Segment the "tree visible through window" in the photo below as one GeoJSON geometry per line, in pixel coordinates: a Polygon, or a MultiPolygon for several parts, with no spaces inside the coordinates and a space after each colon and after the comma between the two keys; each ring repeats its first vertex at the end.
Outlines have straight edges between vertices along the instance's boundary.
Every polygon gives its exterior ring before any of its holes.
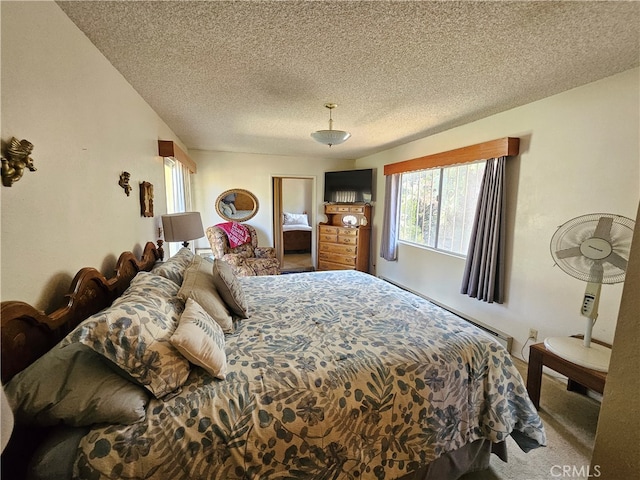
{"type": "Polygon", "coordinates": [[[478,196],[485,165],[483,161],[446,167],[402,173],[400,197],[400,217],[399,240],[456,254],[466,256],[473,224],[478,196]]]}

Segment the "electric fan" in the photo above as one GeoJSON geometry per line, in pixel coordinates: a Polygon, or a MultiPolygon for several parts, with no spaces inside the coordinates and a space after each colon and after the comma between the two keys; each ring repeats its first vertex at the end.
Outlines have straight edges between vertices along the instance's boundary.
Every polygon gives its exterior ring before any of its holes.
{"type": "Polygon", "coordinates": [[[566,273],[580,280],[587,282],[586,288],[580,312],[586,319],[586,327],[583,341],[575,337],[553,337],[545,339],[544,343],[548,350],[580,366],[599,371],[607,371],[611,352],[609,348],[591,342],[592,328],[597,318],[600,293],[602,284],[612,284],[624,281],[635,222],[628,218],[612,214],[591,214],[575,218],[560,226],[551,239],[551,253],[557,265],[566,273]]]}

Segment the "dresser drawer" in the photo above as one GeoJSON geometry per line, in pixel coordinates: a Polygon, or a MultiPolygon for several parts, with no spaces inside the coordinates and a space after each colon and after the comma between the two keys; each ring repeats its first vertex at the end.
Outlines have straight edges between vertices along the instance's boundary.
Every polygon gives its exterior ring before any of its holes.
{"type": "Polygon", "coordinates": [[[344,255],[351,255],[355,256],[358,248],[354,245],[337,244],[333,244],[321,243],[319,248],[320,252],[330,252],[339,254],[344,255]]]}
{"type": "Polygon", "coordinates": [[[358,232],[357,228],[346,228],[341,227],[337,228],[337,234],[343,236],[357,236],[358,232]]]}
{"type": "Polygon", "coordinates": [[[327,205],[325,208],[325,213],[346,213],[351,212],[350,208],[352,208],[350,206],[342,205],[327,205]]]}
{"type": "Polygon", "coordinates": [[[331,235],[321,234],[319,238],[319,240],[322,244],[324,242],[335,243],[339,240],[338,239],[337,235],[331,235]]]}
{"type": "Polygon", "coordinates": [[[357,236],[338,235],[337,242],[341,244],[353,245],[357,245],[357,236]]]}
{"type": "Polygon", "coordinates": [[[319,233],[322,234],[328,234],[337,235],[339,227],[330,225],[320,225],[319,228],[319,233]]]}
{"type": "Polygon", "coordinates": [[[319,260],[318,265],[318,269],[321,270],[353,270],[356,268],[353,266],[345,265],[331,262],[320,259],[319,260]]]}
{"type": "Polygon", "coordinates": [[[330,252],[319,252],[319,260],[322,260],[343,265],[355,266],[356,262],[356,257],[352,255],[341,255],[336,253],[330,252]]]}

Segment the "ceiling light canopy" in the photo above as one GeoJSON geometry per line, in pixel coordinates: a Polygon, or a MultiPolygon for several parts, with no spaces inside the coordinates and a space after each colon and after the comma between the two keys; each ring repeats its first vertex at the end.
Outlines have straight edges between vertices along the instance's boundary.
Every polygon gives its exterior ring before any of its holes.
{"type": "Polygon", "coordinates": [[[326,103],[325,106],[330,111],[329,126],[329,130],[321,130],[311,133],[312,138],[318,142],[329,146],[341,144],[347,140],[352,135],[348,132],[339,130],[334,130],[333,127],[332,110],[337,107],[337,104],[331,103],[326,103]]]}

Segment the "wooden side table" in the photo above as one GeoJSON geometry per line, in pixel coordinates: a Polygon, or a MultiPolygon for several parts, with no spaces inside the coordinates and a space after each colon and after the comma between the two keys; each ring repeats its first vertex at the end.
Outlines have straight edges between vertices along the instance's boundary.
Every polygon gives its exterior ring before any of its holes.
{"type": "MultiPolygon", "coordinates": [[[[567,390],[574,391],[585,394],[588,389],[594,390],[599,393],[603,393],[607,372],[602,372],[586,368],[575,364],[553,353],[547,349],[543,342],[530,346],[529,361],[527,376],[527,390],[530,398],[537,409],[539,409],[543,365],[559,373],[568,377],[568,381],[567,390]]],[[[596,340],[591,340],[597,343],[610,347],[610,345],[596,340]]]]}

